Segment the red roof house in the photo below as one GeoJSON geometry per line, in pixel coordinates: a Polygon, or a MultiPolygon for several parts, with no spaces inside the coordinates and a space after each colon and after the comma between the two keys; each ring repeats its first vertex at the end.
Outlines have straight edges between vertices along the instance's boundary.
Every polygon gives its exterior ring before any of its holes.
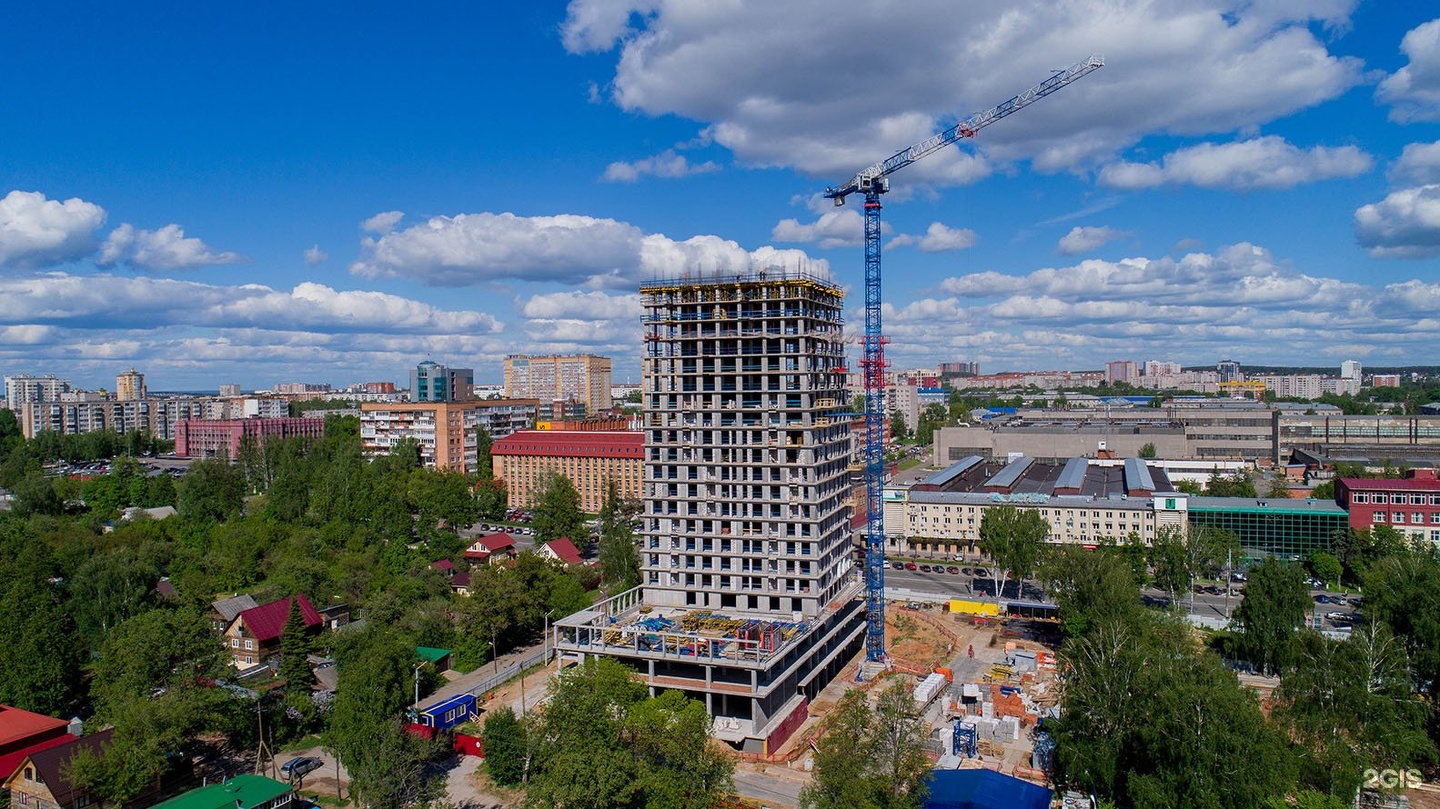
{"type": "Polygon", "coordinates": [[[72,784],[67,775],[69,763],[83,748],[97,755],[102,753],[109,742],[113,731],[107,730],[90,736],[78,737],[66,735],[59,744],[25,755],[3,783],[10,794],[11,806],[34,807],[54,806],[69,807],[84,806],[92,802],[90,796],[72,784]]]}
{"type": "Polygon", "coordinates": [[[540,555],[559,560],[564,563],[577,565],[583,562],[581,555],[572,542],[567,538],[562,537],[551,541],[542,546],[539,551],[540,555]]]}
{"type": "Polygon", "coordinates": [[[516,554],[516,546],[514,541],[509,535],[502,533],[493,533],[477,538],[465,551],[465,558],[476,561],[489,561],[497,557],[506,557],[513,558],[516,554]]]}
{"type": "Polygon", "coordinates": [[[67,721],[0,704],[0,780],[5,779],[14,772],[18,764],[30,753],[60,744],[72,737],[68,734],[67,721]]]}
{"type": "MultiPolygon", "coordinates": [[[[291,599],[286,598],[245,610],[237,615],[225,632],[225,642],[232,654],[234,667],[243,671],[269,662],[279,654],[281,636],[290,611],[291,599]]],[[[318,632],[325,621],[304,595],[295,596],[299,603],[301,615],[309,632],[318,632]]]]}

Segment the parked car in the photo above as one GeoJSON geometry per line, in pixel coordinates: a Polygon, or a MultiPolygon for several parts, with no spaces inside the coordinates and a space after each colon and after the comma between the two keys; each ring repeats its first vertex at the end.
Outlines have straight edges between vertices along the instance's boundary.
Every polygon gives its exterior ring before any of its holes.
{"type": "Polygon", "coordinates": [[[951,565],[946,567],[945,569],[947,573],[957,575],[961,572],[959,567],[951,565]]]}
{"type": "Polygon", "coordinates": [[[913,571],[917,570],[917,564],[913,562],[907,562],[904,567],[908,570],[913,571]]]}
{"type": "Polygon", "coordinates": [[[891,563],[891,567],[896,570],[903,570],[905,567],[904,563],[896,561],[891,563]]]}
{"type": "Polygon", "coordinates": [[[930,572],[933,570],[929,564],[920,564],[918,567],[919,572],[930,572]]]}
{"type": "Polygon", "coordinates": [[[967,576],[973,576],[974,572],[972,568],[968,567],[961,567],[961,574],[967,576]]]}
{"type": "Polygon", "coordinates": [[[1323,594],[1314,595],[1314,599],[1316,603],[1330,603],[1330,596],[1323,594]]]}
{"type": "Polygon", "coordinates": [[[992,578],[990,571],[982,568],[977,568],[973,570],[973,575],[978,578],[992,578]]]}
{"type": "Polygon", "coordinates": [[[288,761],[281,765],[280,772],[287,779],[294,780],[322,767],[324,762],[317,757],[302,756],[288,761]]]}
{"type": "Polygon", "coordinates": [[[1337,611],[1326,612],[1324,617],[1332,622],[1345,620],[1349,620],[1350,617],[1348,613],[1337,611]]]}

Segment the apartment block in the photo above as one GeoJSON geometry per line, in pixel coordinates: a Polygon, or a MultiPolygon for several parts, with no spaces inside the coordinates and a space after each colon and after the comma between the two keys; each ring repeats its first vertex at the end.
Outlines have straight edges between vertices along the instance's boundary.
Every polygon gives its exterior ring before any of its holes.
{"type": "Polygon", "coordinates": [[[537,404],[534,400],[509,400],[501,399],[452,402],[363,402],[360,415],[362,451],[370,456],[387,454],[403,439],[414,439],[419,443],[422,464],[429,468],[467,473],[477,471],[477,427],[482,427],[494,438],[500,438],[535,424],[537,404]]]}
{"type": "Polygon", "coordinates": [[[706,281],[659,281],[640,287],[644,313],[643,410],[646,429],[641,551],[643,585],[556,623],[556,651],[571,661],[603,653],[635,667],[653,691],[678,689],[705,702],[716,736],[746,751],[763,752],[781,744],[805,718],[807,704],[863,646],[864,604],[850,549],[847,471],[850,450],[844,390],[843,293],[839,286],[810,274],[772,270],[706,281]]]}
{"type": "Polygon", "coordinates": [[[612,364],[610,358],[591,355],[556,355],[546,356],[512,355],[504,359],[504,380],[506,396],[512,398],[531,398],[546,402],[584,402],[586,412],[565,417],[592,415],[612,407],[612,364]]]}
{"type": "Polygon", "coordinates": [[[450,368],[427,360],[419,364],[411,374],[410,398],[412,402],[446,402],[465,401],[473,398],[474,376],[473,369],[463,368],[450,368]]]}

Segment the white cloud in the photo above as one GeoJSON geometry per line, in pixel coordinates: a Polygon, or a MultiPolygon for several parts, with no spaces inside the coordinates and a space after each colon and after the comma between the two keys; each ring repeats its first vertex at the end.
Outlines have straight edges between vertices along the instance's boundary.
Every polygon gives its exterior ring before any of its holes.
{"type": "Polygon", "coordinates": [[[771,238],[776,241],[816,244],[823,249],[860,246],[863,240],[864,228],[862,215],[852,208],[842,208],[822,213],[815,222],[805,224],[794,218],[783,219],[772,228],[771,238]]]}
{"type": "Polygon", "coordinates": [[[1356,357],[1355,346],[1367,346],[1371,360],[1408,364],[1427,356],[1440,333],[1440,281],[1417,279],[1381,285],[1356,283],[1304,274],[1259,246],[1241,243],[1210,253],[1192,253],[1179,258],[1139,257],[1115,261],[1084,260],[1073,265],[1017,275],[985,272],[949,279],[941,290],[946,297],[926,298],[886,309],[885,331],[892,339],[886,354],[896,365],[959,358],[980,360],[989,370],[1094,367],[1107,359],[1138,358],[1155,353],[1190,364],[1211,363],[1223,356],[1264,354],[1265,362],[1314,365],[1316,357],[1356,357]]]}
{"type": "Polygon", "coordinates": [[[556,320],[555,319],[627,320],[638,323],[643,311],[638,294],[612,295],[597,291],[591,292],[573,291],[532,296],[520,306],[520,314],[528,318],[556,320]]]}
{"type": "Polygon", "coordinates": [[[77,198],[61,201],[47,199],[43,193],[12,190],[0,202],[0,266],[27,269],[52,266],[85,257],[96,250],[95,231],[105,223],[106,213],[100,206],[77,198]]]}
{"type": "Polygon", "coordinates": [[[1440,141],[1432,143],[1413,143],[1405,146],[1399,159],[1387,172],[1387,177],[1393,182],[1405,185],[1417,185],[1440,183],[1440,141]]]}
{"type": "Polygon", "coordinates": [[[1376,92],[1377,101],[1393,105],[1389,118],[1400,123],[1440,120],[1440,18],[1425,23],[1408,32],[1401,41],[1401,51],[1410,59],[1409,63],[1381,82],[1376,92]]]}
{"type": "Polygon", "coordinates": [[[305,250],[303,254],[305,263],[310,267],[315,267],[327,260],[329,256],[327,252],[321,249],[318,244],[315,244],[305,250]]]}
{"type": "Polygon", "coordinates": [[[685,272],[736,272],[773,265],[805,266],[816,272],[829,272],[826,262],[813,260],[800,251],[763,247],[752,252],[731,241],[706,234],[678,242],[661,234],[645,234],[637,227],[617,220],[567,214],[523,218],[510,213],[479,213],[433,217],[425,222],[362,241],[360,258],[350,266],[351,273],[367,277],[412,278],[431,286],[460,287],[502,280],[558,283],[587,288],[628,287],[643,279],[685,272]]]}
{"type": "Polygon", "coordinates": [[[745,0],[700,4],[675,0],[573,0],[562,28],[564,45],[575,53],[618,51],[610,96],[619,107],[655,116],[676,115],[706,123],[715,141],[752,166],[789,166],[836,181],[931,134],[969,111],[987,108],[1050,75],[1051,70],[1095,52],[1105,53],[1111,66],[981,134],[965,151],[946,150],[896,175],[897,183],[965,184],[986,175],[993,164],[1028,158],[1044,171],[1083,167],[1114,155],[1149,134],[1201,135],[1253,128],[1338,96],[1363,80],[1361,60],[1333,55],[1310,28],[1316,21],[1337,32],[1346,29],[1355,0],[1316,3],[1221,0],[1200,5],[1139,0],[1079,0],[1059,5],[1038,0],[1006,4],[955,4],[949,0],[913,0],[903,14],[866,0],[840,0],[816,5],[745,0]],[[862,70],[855,61],[855,42],[906,43],[869,49],[862,70]]]}
{"type": "Polygon", "coordinates": [[[680,155],[672,149],[650,157],[631,162],[616,161],[608,165],[603,175],[605,181],[633,183],[646,175],[669,179],[676,179],[691,175],[708,173],[720,170],[719,165],[711,161],[696,164],[690,163],[684,155],[680,155]]]}
{"type": "Polygon", "coordinates": [[[305,282],[288,291],[257,285],[225,286],[162,278],[49,273],[23,278],[0,279],[0,297],[13,304],[0,309],[0,325],[57,325],[84,329],[183,327],[382,333],[488,333],[500,330],[500,324],[492,315],[482,312],[445,310],[417,301],[378,292],[336,290],[317,283],[305,282]]]}
{"type": "Polygon", "coordinates": [[[1208,188],[1223,188],[1235,190],[1282,189],[1326,179],[1353,177],[1369,171],[1373,163],[1371,157],[1354,146],[1330,147],[1317,146],[1307,150],[1301,150],[1278,136],[1267,136],[1224,144],[1206,143],[1178,150],[1165,156],[1162,163],[1121,162],[1107,165],[1100,171],[1098,180],[1102,185],[1130,189],[1148,188],[1164,184],[1187,184],[1208,188]]]}
{"type": "Polygon", "coordinates": [[[403,218],[405,213],[399,211],[380,212],[363,221],[360,226],[362,231],[382,235],[390,233],[403,218]]]}
{"type": "Polygon", "coordinates": [[[126,264],[142,270],[159,271],[185,270],[202,266],[241,263],[245,258],[234,252],[215,252],[199,239],[185,237],[183,229],[178,224],[170,224],[153,231],[137,229],[128,223],[123,223],[110,234],[102,246],[98,263],[102,266],[126,264]]]}
{"type": "Polygon", "coordinates": [[[1129,233],[1105,226],[1105,227],[1076,226],[1060,239],[1057,246],[1057,251],[1064,255],[1073,255],[1092,251],[1108,243],[1126,237],[1129,233]]]}
{"type": "Polygon", "coordinates": [[[1355,211],[1354,226],[1358,241],[1374,257],[1387,258],[1426,258],[1440,255],[1440,184],[1429,184],[1393,191],[1382,201],[1365,205],[1355,211]]]}
{"type": "Polygon", "coordinates": [[[922,252],[938,252],[968,249],[974,246],[977,240],[977,235],[973,230],[962,228],[951,228],[939,222],[932,222],[924,235],[902,234],[892,239],[887,246],[891,248],[916,244],[922,252]]]}

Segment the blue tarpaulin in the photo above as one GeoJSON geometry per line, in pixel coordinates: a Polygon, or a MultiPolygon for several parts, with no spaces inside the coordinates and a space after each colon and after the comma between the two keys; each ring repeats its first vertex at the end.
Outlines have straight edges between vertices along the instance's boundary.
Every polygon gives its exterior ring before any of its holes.
{"type": "Polygon", "coordinates": [[[1048,809],[1052,794],[1050,790],[1023,780],[985,769],[933,770],[929,783],[929,795],[922,809],[1048,809]]]}

